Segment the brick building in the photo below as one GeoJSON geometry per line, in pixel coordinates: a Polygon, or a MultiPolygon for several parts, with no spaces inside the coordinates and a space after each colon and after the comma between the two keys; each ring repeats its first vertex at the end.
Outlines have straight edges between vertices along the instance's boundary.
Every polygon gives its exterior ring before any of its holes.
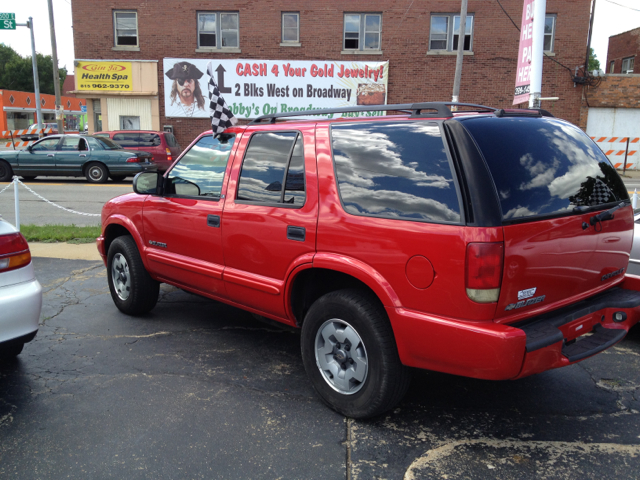
{"type": "Polygon", "coordinates": [[[640,53],[640,27],[611,37],[609,39],[607,55],[606,72],[612,74],[640,74],[640,64],[634,60],[640,53]]]}
{"type": "MultiPolygon", "coordinates": [[[[76,65],[76,94],[88,99],[90,131],[95,130],[96,108],[102,116],[103,129],[112,129],[139,111],[144,111],[138,122],[140,128],[159,129],[170,125],[181,144],[186,145],[200,132],[210,127],[208,118],[191,118],[174,112],[169,89],[176,89],[177,73],[169,73],[177,65],[189,69],[184,62],[198,66],[194,71],[204,73],[208,60],[216,60],[218,74],[243,78],[237,83],[228,80],[226,98],[229,103],[253,105],[249,118],[264,112],[266,97],[275,95],[274,90],[262,92],[259,81],[263,66],[270,76],[275,62],[280,67],[278,81],[283,81],[285,64],[298,66],[300,88],[290,90],[306,96],[317,91],[306,87],[311,80],[310,69],[315,60],[319,66],[330,64],[337,69],[356,64],[355,71],[384,73],[381,96],[386,104],[451,100],[459,34],[459,2],[418,0],[286,1],[231,0],[222,4],[193,0],[178,2],[159,0],[152,2],[113,0],[73,0],[72,7],[75,52],[80,66],[103,59],[124,62],[121,68],[132,68],[132,80],[125,86],[96,82],[81,84],[82,74],[76,65]],[[247,71],[257,73],[258,77],[246,75],[247,71]]],[[[469,0],[460,101],[509,108],[513,100],[520,33],[509,17],[520,27],[524,0],[503,0],[499,3],[480,0],[469,0]]],[[[559,101],[544,101],[543,107],[559,117],[579,124],[582,87],[575,87],[571,75],[584,63],[591,0],[547,0],[542,97],[559,97],[559,101]]],[[[340,96],[341,87],[360,89],[363,82],[334,78],[335,82],[321,92],[340,96]]],[[[293,99],[270,99],[269,108],[291,108],[293,99]]],[[[335,105],[335,99],[315,98],[308,105],[335,105]]],[[[201,78],[205,98],[207,74],[201,78]]]]}

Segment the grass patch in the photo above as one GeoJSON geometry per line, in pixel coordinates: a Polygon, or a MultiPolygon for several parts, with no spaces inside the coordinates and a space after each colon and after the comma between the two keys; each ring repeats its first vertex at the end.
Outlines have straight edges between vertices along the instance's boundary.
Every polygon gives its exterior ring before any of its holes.
{"type": "Polygon", "coordinates": [[[33,242],[54,243],[58,242],[77,243],[93,243],[101,233],[101,226],[95,226],[57,225],[48,225],[40,226],[29,224],[20,226],[20,232],[24,235],[28,242],[33,242]]]}

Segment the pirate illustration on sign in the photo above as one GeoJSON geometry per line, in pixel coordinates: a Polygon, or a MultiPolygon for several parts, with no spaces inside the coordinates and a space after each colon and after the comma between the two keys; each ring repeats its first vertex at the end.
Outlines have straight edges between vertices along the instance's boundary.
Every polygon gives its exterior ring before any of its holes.
{"type": "Polygon", "coordinates": [[[204,110],[205,103],[199,83],[199,80],[204,74],[194,65],[188,62],[183,61],[177,63],[169,70],[165,74],[169,79],[173,80],[170,96],[171,102],[169,106],[165,105],[165,115],[169,117],[190,117],[194,116],[195,109],[204,110]]]}

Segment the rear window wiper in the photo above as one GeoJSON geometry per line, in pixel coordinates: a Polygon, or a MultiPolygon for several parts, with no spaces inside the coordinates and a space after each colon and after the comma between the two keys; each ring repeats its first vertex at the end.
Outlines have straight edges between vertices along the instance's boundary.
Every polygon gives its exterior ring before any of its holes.
{"type": "MultiPolygon", "coordinates": [[[[606,221],[614,219],[614,212],[620,208],[625,207],[625,202],[622,202],[617,205],[609,209],[591,217],[590,216],[589,223],[590,225],[597,229],[597,225],[604,221],[606,221]]],[[[582,227],[584,231],[588,226],[584,221],[582,227]]],[[[579,206],[573,209],[575,211],[579,206]]]]}

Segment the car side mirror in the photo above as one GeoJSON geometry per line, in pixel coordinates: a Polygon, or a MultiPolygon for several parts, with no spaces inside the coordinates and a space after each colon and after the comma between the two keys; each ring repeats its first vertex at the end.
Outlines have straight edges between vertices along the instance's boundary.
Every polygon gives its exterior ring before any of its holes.
{"type": "Polygon", "coordinates": [[[141,172],[134,177],[133,184],[133,189],[135,193],[143,195],[160,195],[163,178],[162,174],[159,172],[141,172]]]}

